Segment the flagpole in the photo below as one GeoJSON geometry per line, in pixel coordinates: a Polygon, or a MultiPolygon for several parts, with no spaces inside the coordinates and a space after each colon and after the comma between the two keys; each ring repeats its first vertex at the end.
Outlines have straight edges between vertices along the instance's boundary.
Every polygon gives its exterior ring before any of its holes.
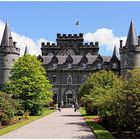
{"type": "Polygon", "coordinates": [[[78,35],[80,33],[79,30],[80,22],[78,20],[75,25],[77,29],[76,31],[78,35]]]}

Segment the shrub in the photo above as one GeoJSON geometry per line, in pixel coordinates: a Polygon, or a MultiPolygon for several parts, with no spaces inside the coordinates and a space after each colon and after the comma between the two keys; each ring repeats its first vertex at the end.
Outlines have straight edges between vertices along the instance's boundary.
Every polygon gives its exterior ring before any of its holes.
{"type": "Polygon", "coordinates": [[[18,105],[16,101],[11,98],[8,94],[1,92],[0,93],[0,121],[3,123],[8,124],[10,121],[14,116],[14,115],[17,111],[17,107],[18,105]]]}

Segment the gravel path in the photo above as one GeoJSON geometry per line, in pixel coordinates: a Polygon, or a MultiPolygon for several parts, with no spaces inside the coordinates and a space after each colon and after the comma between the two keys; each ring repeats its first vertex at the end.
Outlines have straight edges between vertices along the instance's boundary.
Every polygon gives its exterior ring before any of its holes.
{"type": "Polygon", "coordinates": [[[88,126],[87,125],[83,118],[81,116],[79,112],[74,112],[74,109],[70,108],[65,108],[61,110],[61,112],[56,111],[48,116],[42,118],[24,126],[5,135],[1,136],[0,135],[0,139],[41,139],[94,139],[95,137],[88,126]]]}

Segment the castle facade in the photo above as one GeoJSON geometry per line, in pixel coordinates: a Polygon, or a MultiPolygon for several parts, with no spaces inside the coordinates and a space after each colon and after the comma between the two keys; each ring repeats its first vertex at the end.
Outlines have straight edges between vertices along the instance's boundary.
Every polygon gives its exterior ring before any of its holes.
{"type": "MultiPolygon", "coordinates": [[[[133,22],[131,21],[127,38],[125,46],[124,47],[121,39],[120,42],[120,61],[116,54],[116,46],[114,49],[112,56],[102,56],[99,52],[99,43],[97,42],[84,43],[83,35],[82,33],[78,34],[63,34],[57,33],[56,44],[48,42],[46,43],[42,41],[41,46],[42,55],[39,55],[38,58],[42,63],[43,66],[46,70],[46,75],[50,81],[53,85],[53,91],[55,92],[54,99],[54,103],[56,103],[67,106],[71,106],[73,104],[78,104],[78,92],[81,84],[85,81],[87,77],[90,73],[94,73],[98,71],[105,70],[109,71],[110,70],[119,75],[125,75],[129,69],[140,68],[140,37],[138,37],[135,31],[133,22]]],[[[6,24],[1,44],[0,49],[0,82],[1,84],[7,81],[9,76],[9,73],[11,69],[12,65],[16,59],[18,59],[20,52],[19,48],[16,47],[16,43],[12,41],[12,38],[8,24],[6,24]]]]}

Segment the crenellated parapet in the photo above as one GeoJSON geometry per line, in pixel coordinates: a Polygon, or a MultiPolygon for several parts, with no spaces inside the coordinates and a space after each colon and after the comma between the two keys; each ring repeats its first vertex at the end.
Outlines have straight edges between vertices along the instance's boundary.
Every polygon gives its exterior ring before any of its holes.
{"type": "Polygon", "coordinates": [[[48,43],[42,42],[41,45],[42,48],[53,48],[60,47],[55,43],[54,43],[46,42],[48,43]]]}
{"type": "Polygon", "coordinates": [[[15,54],[19,55],[20,53],[20,49],[15,47],[14,48],[12,47],[6,46],[2,49],[2,53],[11,54],[15,54]]]}
{"type": "Polygon", "coordinates": [[[123,41],[121,39],[120,42],[120,50],[119,48],[120,54],[131,52],[140,52],[140,44],[136,45],[132,45],[128,47],[129,46],[124,45],[126,46],[122,46],[123,41]]]}
{"type": "Polygon", "coordinates": [[[83,33],[75,34],[63,34],[57,33],[57,38],[58,42],[60,40],[83,40],[83,33]]]}
{"type": "Polygon", "coordinates": [[[68,51],[68,54],[71,50],[73,51],[75,55],[84,55],[90,52],[93,55],[98,55],[99,45],[99,43],[98,42],[94,42],[86,43],[84,45],[83,33],[77,34],[63,34],[57,33],[56,45],[55,43],[45,42],[47,43],[43,42],[42,41],[41,46],[42,54],[43,56],[51,54],[55,53],[53,54],[58,55],[56,54],[62,55],[67,54],[68,51]]]}
{"type": "Polygon", "coordinates": [[[97,48],[99,47],[99,43],[97,42],[93,43],[95,42],[89,42],[91,43],[86,43],[82,46],[88,48],[94,48],[92,47],[97,48]]]}
{"type": "Polygon", "coordinates": [[[56,41],[58,45],[58,46],[63,47],[76,47],[84,45],[83,44],[83,39],[84,41],[83,37],[83,33],[77,34],[67,34],[69,35],[65,34],[61,34],[59,33],[58,32],[56,41]]]}

